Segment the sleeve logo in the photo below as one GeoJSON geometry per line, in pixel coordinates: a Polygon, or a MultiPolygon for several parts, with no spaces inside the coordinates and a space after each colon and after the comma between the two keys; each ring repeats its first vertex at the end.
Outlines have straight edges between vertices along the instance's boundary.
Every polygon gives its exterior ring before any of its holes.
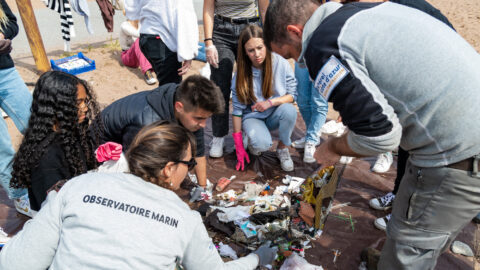
{"type": "Polygon", "coordinates": [[[318,73],[314,83],[315,87],[324,98],[328,101],[331,94],[335,88],[345,77],[349,72],[345,66],[333,55],[329,59],[323,66],[318,73]]]}

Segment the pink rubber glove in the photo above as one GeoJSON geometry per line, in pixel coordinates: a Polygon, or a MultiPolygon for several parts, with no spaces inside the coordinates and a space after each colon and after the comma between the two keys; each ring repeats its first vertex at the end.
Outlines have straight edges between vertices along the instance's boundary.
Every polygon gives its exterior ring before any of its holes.
{"type": "Polygon", "coordinates": [[[236,170],[238,171],[239,169],[244,170],[245,164],[245,159],[250,164],[250,160],[248,155],[244,148],[243,143],[242,132],[238,132],[232,134],[234,140],[237,158],[236,170]]]}
{"type": "Polygon", "coordinates": [[[96,151],[96,157],[98,162],[102,162],[110,160],[119,160],[122,152],[122,145],[114,142],[107,142],[107,143],[100,145],[96,151]]]}

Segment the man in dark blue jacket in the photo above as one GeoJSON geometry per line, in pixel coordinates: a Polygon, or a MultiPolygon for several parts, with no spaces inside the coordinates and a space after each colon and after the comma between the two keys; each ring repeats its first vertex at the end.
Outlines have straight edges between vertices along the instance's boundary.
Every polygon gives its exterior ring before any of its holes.
{"type": "Polygon", "coordinates": [[[197,151],[195,172],[200,186],[206,187],[206,159],[204,155],[204,136],[203,129],[205,126],[207,119],[215,113],[223,112],[224,104],[222,93],[216,85],[209,80],[198,75],[194,75],[189,77],[179,85],[172,83],[163,85],[153,90],[136,93],[125,97],[116,101],[104,109],[101,114],[104,126],[104,131],[103,140],[121,143],[125,152],[135,136],[142,127],[158,120],[169,120],[178,123],[186,128],[195,135],[197,144],[197,151]]]}

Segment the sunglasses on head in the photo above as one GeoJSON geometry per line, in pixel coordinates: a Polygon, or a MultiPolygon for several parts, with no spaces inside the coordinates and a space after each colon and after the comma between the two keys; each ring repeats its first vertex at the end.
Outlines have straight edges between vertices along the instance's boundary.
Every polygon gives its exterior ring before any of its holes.
{"type": "Polygon", "coordinates": [[[185,161],[181,160],[174,161],[176,164],[181,163],[182,163],[188,166],[188,170],[192,170],[197,164],[196,159],[192,157],[189,161],[185,161]]]}

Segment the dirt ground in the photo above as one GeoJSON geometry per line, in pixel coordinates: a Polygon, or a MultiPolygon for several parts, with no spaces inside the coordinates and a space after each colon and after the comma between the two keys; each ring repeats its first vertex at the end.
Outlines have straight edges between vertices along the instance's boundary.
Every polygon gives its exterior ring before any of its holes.
{"type": "MultiPolygon", "coordinates": [[[[106,40],[105,42],[90,44],[86,43],[72,48],[74,52],[83,52],[86,57],[96,60],[96,70],[79,75],[83,79],[87,80],[91,85],[96,93],[99,102],[105,106],[120,98],[133,93],[155,88],[146,84],[143,79],[143,75],[139,69],[128,68],[123,66],[120,57],[121,53],[117,40],[106,40]]],[[[442,11],[461,35],[480,53],[480,6],[478,0],[429,0],[429,2],[442,11]]],[[[34,61],[31,55],[15,57],[16,67],[31,90],[39,75],[36,71],[34,61]]],[[[371,184],[380,186],[376,192],[362,195],[367,203],[363,205],[368,208],[368,199],[375,196],[382,195],[383,190],[388,190],[392,188],[395,171],[393,167],[388,174],[382,176],[369,174],[362,176],[375,178],[371,184]]],[[[441,262],[447,263],[452,260],[461,259],[465,264],[452,264],[461,267],[456,269],[480,269],[480,265],[476,260],[457,257],[450,253],[449,257],[443,256],[441,262]]],[[[470,224],[468,229],[462,233],[464,238],[471,238],[469,242],[475,253],[479,255],[478,242],[479,230],[478,226],[470,224]]],[[[368,171],[368,166],[372,161],[368,159],[356,161],[346,168],[343,178],[348,178],[356,168],[368,171]]],[[[22,137],[14,127],[11,121],[6,119],[14,145],[18,145],[22,137]]],[[[192,70],[188,74],[197,74],[205,63],[194,61],[192,70]]],[[[49,59],[57,59],[65,56],[62,51],[47,52],[49,59]]],[[[336,241],[346,234],[331,234],[326,241],[336,241]]],[[[368,231],[365,233],[375,233],[371,222],[377,216],[370,214],[365,217],[372,228],[372,232],[368,231]]],[[[357,186],[346,186],[344,190],[366,188],[364,183],[357,186]]],[[[337,266],[326,267],[326,269],[343,269],[337,266]]],[[[346,269],[353,269],[351,264],[345,264],[346,269]]],[[[333,118],[336,114],[330,111],[329,118],[333,118]]],[[[345,260],[347,256],[343,255],[345,260]]]]}

